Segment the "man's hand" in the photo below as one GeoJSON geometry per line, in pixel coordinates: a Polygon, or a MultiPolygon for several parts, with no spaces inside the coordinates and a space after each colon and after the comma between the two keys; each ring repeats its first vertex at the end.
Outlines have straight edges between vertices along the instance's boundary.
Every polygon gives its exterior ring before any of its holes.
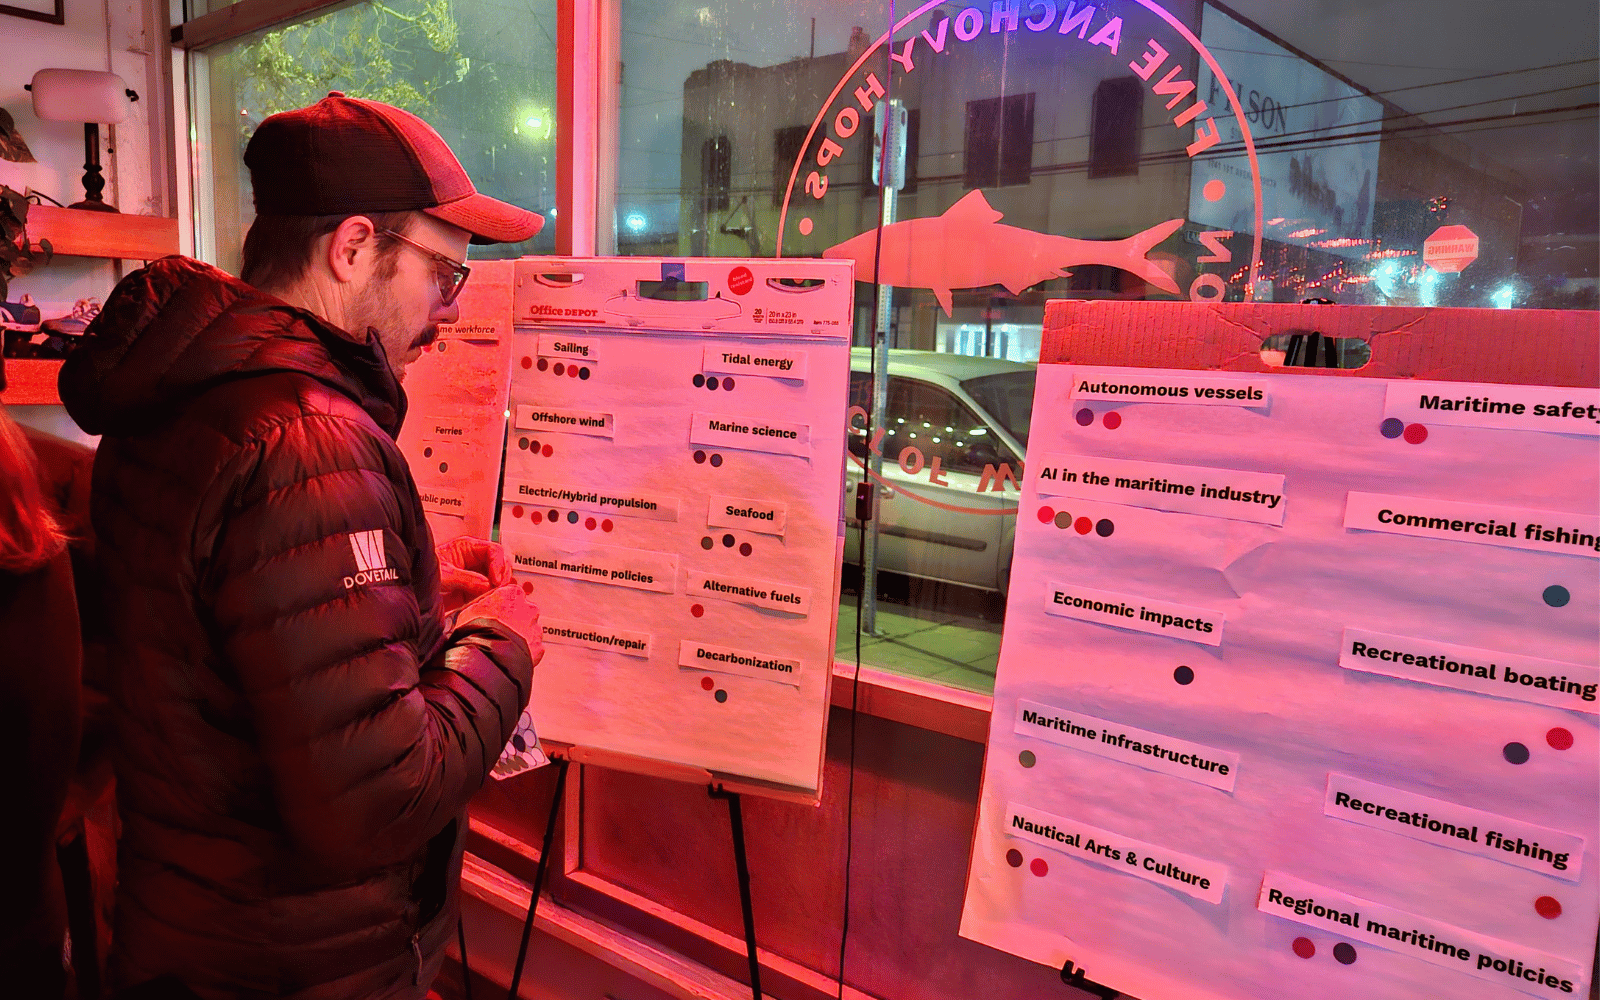
{"type": "Polygon", "coordinates": [[[542,655],[541,634],[538,609],[526,596],[518,585],[509,583],[491,590],[464,606],[457,617],[457,623],[466,623],[477,617],[490,617],[507,626],[525,639],[536,665],[542,655]]]}
{"type": "Polygon", "coordinates": [[[512,576],[505,552],[500,545],[479,539],[462,536],[438,546],[436,552],[440,566],[442,609],[447,614],[484,595],[492,589],[511,583],[512,576]]]}

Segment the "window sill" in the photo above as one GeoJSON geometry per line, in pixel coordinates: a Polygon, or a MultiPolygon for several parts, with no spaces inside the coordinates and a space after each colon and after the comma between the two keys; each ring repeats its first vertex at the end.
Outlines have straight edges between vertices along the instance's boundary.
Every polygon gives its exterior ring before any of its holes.
{"type": "MultiPolygon", "coordinates": [[[[991,695],[967,691],[925,680],[893,673],[863,664],[860,668],[856,708],[861,713],[980,744],[987,741],[993,700],[991,695]]],[[[855,664],[837,660],[833,666],[832,706],[850,709],[857,671],[855,664]]]]}

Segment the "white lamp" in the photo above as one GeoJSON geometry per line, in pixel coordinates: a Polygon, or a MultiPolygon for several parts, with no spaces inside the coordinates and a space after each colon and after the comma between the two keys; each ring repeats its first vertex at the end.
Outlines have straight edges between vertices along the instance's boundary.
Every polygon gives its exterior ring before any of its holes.
{"type": "Polygon", "coordinates": [[[99,149],[99,123],[114,124],[126,119],[130,102],[139,98],[116,73],[69,69],[44,69],[36,72],[27,88],[31,91],[34,113],[41,120],[84,123],[85,149],[84,199],[69,208],[113,212],[118,211],[103,200],[101,192],[106,184],[101,172],[99,149]]]}

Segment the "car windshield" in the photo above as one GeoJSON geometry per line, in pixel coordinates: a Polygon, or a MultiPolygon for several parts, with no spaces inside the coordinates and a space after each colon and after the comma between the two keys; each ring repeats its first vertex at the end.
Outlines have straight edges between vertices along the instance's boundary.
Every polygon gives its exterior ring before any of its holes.
{"type": "Polygon", "coordinates": [[[1030,369],[984,376],[961,382],[962,388],[1026,449],[1037,370],[1030,369]]]}

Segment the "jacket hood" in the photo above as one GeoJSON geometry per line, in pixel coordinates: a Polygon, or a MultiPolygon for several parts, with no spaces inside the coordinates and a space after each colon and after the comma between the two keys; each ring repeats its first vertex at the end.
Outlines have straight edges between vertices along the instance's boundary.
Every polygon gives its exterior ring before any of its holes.
{"type": "Polygon", "coordinates": [[[367,344],[358,344],[314,314],[268,295],[208,264],[172,255],[122,279],[85,333],[85,342],[65,361],[58,381],[62,403],[79,426],[89,434],[133,435],[162,426],[192,397],[228,380],[285,372],[300,372],[353,399],[391,437],[397,436],[406,411],[406,396],[389,366],[378,338],[369,334],[367,344]]]}

